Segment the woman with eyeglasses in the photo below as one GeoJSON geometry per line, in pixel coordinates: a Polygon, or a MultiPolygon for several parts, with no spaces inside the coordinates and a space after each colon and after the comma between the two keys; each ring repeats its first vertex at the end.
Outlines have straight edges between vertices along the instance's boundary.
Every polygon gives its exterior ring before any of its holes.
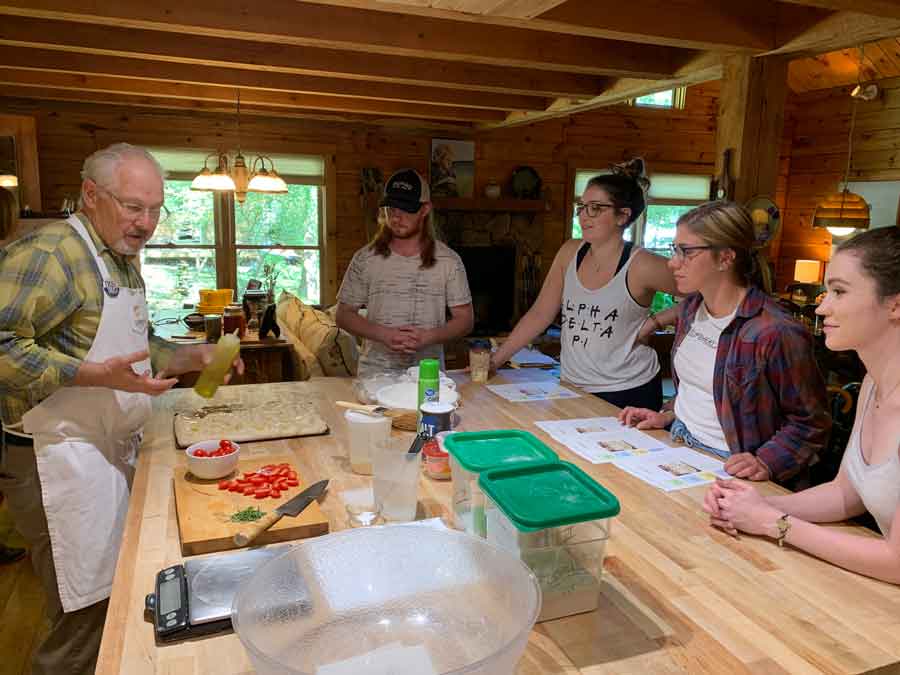
{"type": "Polygon", "coordinates": [[[675,286],[665,258],[637,248],[623,239],[626,229],[640,217],[646,206],[644,191],[650,184],[644,173],[644,162],[639,158],[613,168],[613,173],[592,177],[575,207],[584,238],[566,241],[557,253],[536,302],[517,324],[509,337],[492,357],[492,367],[496,369],[546,329],[561,312],[561,379],[620,407],[633,406],[659,408],[662,402],[662,388],[656,351],[640,341],[656,327],[647,310],[656,291],[674,293],[675,286]]]}
{"type": "Polygon", "coordinates": [[[833,481],[790,495],[762,497],[753,486],[737,481],[720,481],[710,487],[702,507],[709,514],[711,524],[735,535],[739,531],[772,538],[846,569],[895,584],[900,583],[900,530],[892,527],[900,516],[900,295],[900,228],[884,227],[864,232],[841,244],[829,264],[825,279],[827,294],[815,312],[824,318],[825,346],[834,351],[856,350],[868,372],[860,390],[855,422],[839,471],[833,481]],[[842,528],[825,528],[816,523],[841,522],[869,511],[884,537],[859,536],[842,528]]]}
{"type": "Polygon", "coordinates": [[[699,206],[680,217],[669,263],[675,278],[679,295],[687,296],[678,307],[677,327],[672,351],[673,375],[678,394],[663,410],[633,406],[621,411],[620,421],[640,429],[663,428],[671,425],[672,438],[727,459],[723,468],[734,477],[756,480],[790,481],[803,486],[809,462],[827,444],[831,423],[827,410],[826,389],[814,359],[811,335],[772,298],[769,269],[755,236],[755,229],[747,210],[733,202],[715,201],[699,206]]]}

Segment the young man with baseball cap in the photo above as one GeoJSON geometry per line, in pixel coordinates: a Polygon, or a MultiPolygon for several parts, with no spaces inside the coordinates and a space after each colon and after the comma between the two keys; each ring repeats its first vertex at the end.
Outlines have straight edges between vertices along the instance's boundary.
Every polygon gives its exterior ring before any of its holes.
{"type": "Polygon", "coordinates": [[[414,169],[403,169],[393,174],[386,183],[379,216],[380,228],[371,242],[355,253],[345,274],[338,296],[337,323],[341,328],[366,339],[359,361],[358,373],[363,376],[381,371],[404,369],[426,358],[438,358],[443,363],[443,342],[470,333],[474,319],[472,302],[464,267],[459,255],[434,237],[429,186],[414,169]],[[364,317],[357,311],[364,306],[367,311],[364,317]]]}

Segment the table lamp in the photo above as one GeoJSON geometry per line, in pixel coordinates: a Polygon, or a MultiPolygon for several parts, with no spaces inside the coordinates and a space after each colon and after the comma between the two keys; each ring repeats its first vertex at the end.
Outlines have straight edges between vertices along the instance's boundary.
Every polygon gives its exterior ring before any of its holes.
{"type": "Polygon", "coordinates": [[[803,304],[809,304],[814,302],[821,289],[820,278],[820,274],[821,262],[817,260],[796,260],[794,268],[794,283],[790,284],[791,297],[791,301],[803,304]]]}

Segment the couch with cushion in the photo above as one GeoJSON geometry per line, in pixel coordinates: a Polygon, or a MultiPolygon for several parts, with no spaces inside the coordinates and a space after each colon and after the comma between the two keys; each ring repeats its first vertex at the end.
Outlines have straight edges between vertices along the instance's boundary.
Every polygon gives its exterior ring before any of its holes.
{"type": "Polygon", "coordinates": [[[304,380],[317,376],[355,376],[357,371],[358,353],[358,344],[351,334],[337,327],[334,316],[335,308],[323,311],[305,304],[298,297],[284,290],[278,298],[276,309],[276,319],[281,331],[281,336],[291,344],[296,380],[304,380]]]}

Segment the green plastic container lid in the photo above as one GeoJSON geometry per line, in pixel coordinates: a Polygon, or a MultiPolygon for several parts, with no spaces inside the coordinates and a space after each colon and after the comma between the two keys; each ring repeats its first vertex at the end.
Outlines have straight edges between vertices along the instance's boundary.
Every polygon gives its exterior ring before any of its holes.
{"type": "Polygon", "coordinates": [[[558,462],[558,455],[541,441],[529,432],[518,430],[491,430],[472,432],[454,432],[444,439],[445,448],[468,472],[479,473],[492,469],[516,464],[533,463],[558,462]]]}
{"type": "Polygon", "coordinates": [[[616,497],[575,465],[562,461],[548,464],[520,466],[491,470],[480,475],[479,486],[489,496],[520,531],[529,532],[615,516],[620,512],[620,504],[616,497]]]}

